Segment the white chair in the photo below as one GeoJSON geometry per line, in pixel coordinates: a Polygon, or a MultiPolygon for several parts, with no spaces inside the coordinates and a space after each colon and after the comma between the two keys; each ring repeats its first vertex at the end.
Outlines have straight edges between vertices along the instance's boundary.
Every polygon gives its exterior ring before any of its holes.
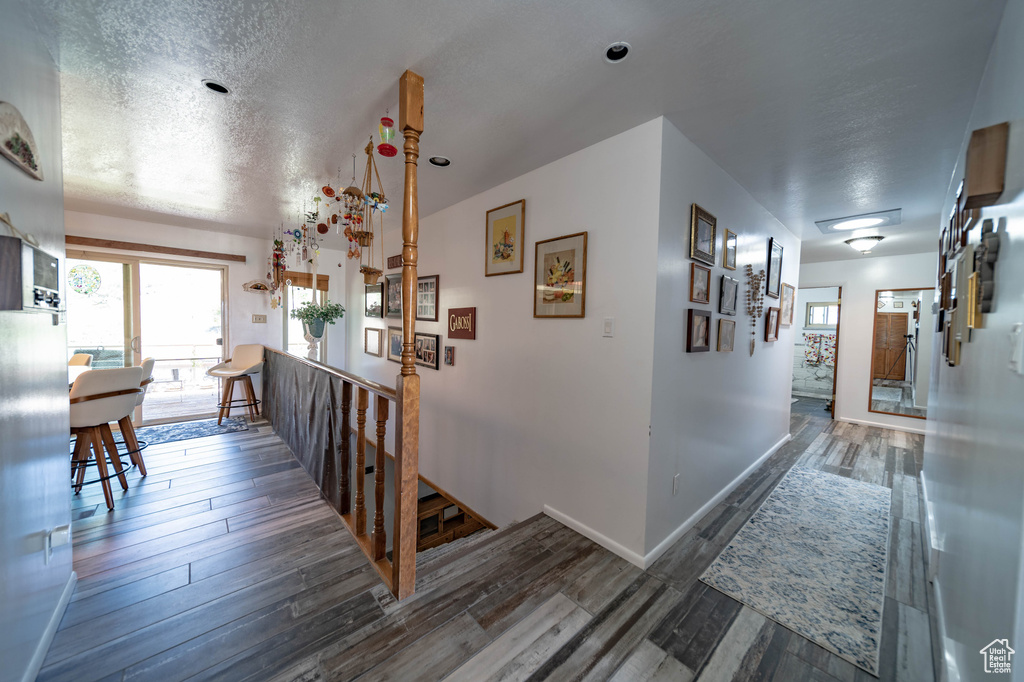
{"type": "MultiPolygon", "coordinates": [[[[149,445],[145,442],[137,439],[133,423],[133,413],[131,412],[117,421],[124,440],[120,445],[125,445],[128,454],[132,462],[139,470],[141,476],[146,476],[147,472],[141,451],[149,445]]],[[[143,404],[149,386],[153,381],[153,371],[155,363],[155,359],[151,357],[143,360],[140,366],[143,378],[140,384],[141,392],[137,398],[136,407],[143,404]]]]}
{"type": "Polygon", "coordinates": [[[93,358],[92,354],[80,353],[75,353],[68,362],[68,366],[91,366],[93,358]]]}
{"type": "Polygon", "coordinates": [[[235,347],[231,358],[208,369],[207,375],[222,379],[226,379],[218,416],[218,426],[223,419],[230,416],[230,409],[236,403],[243,403],[239,406],[248,408],[251,421],[254,421],[259,412],[258,406],[260,402],[256,397],[251,379],[251,375],[261,373],[264,361],[264,347],[259,344],[243,344],[235,347]],[[234,383],[241,380],[246,398],[232,399],[234,383]]]}
{"type": "Polygon", "coordinates": [[[123,489],[127,491],[128,485],[109,424],[132,414],[141,391],[142,367],[93,370],[84,373],[77,378],[70,392],[70,422],[72,434],[77,436],[74,450],[72,475],[77,474],[75,488],[78,493],[84,483],[85,467],[90,457],[94,456],[107,507],[112,511],[114,504],[109,479],[116,475],[123,489]],[[106,464],[107,454],[116,472],[109,476],[106,464]]]}

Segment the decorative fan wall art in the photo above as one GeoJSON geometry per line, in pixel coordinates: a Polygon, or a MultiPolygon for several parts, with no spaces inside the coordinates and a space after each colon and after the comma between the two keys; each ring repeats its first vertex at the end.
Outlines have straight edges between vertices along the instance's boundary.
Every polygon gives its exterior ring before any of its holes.
{"type": "Polygon", "coordinates": [[[39,165],[39,154],[32,132],[16,107],[6,102],[0,102],[0,153],[33,178],[42,181],[43,175],[39,165]]]}

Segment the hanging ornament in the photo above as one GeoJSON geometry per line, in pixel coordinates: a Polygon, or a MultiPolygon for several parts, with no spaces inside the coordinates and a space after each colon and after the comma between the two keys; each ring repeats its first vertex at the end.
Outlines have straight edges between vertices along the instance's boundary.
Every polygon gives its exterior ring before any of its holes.
{"type": "MultiPolygon", "coordinates": [[[[378,129],[381,142],[377,147],[377,151],[381,156],[390,158],[396,156],[398,152],[397,148],[391,144],[394,137],[394,121],[387,116],[381,118],[378,129]]],[[[390,112],[386,110],[386,114],[390,112]]]]}
{"type": "Polygon", "coordinates": [[[374,145],[371,137],[364,150],[367,156],[367,160],[361,192],[361,205],[358,209],[354,206],[351,214],[351,237],[366,253],[365,263],[360,255],[360,271],[364,276],[364,284],[375,284],[383,273],[382,269],[375,267],[372,246],[374,237],[375,225],[380,234],[381,255],[380,264],[383,268],[383,215],[387,208],[387,202],[374,158],[374,145]],[[373,187],[374,178],[376,179],[376,191],[373,187]],[[378,213],[380,218],[374,218],[378,213]]]}

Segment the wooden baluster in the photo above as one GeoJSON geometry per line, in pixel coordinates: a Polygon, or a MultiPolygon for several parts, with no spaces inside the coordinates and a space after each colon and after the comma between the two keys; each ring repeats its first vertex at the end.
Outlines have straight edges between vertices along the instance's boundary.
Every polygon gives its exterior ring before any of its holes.
{"type": "Polygon", "coordinates": [[[350,513],[351,509],[350,468],[351,410],[352,384],[344,380],[342,385],[341,406],[342,415],[341,424],[341,431],[340,494],[340,507],[339,512],[344,515],[350,513]]]}
{"type": "Polygon", "coordinates": [[[364,488],[365,484],[365,460],[366,440],[365,427],[368,404],[368,390],[359,386],[357,393],[357,440],[356,463],[354,475],[356,482],[355,511],[355,531],[357,536],[366,535],[366,514],[364,488]]]}
{"type": "Polygon", "coordinates": [[[423,101],[424,82],[421,76],[407,70],[400,79],[400,105],[399,126],[404,135],[405,183],[403,202],[403,269],[402,273],[403,331],[402,367],[396,386],[398,395],[397,412],[398,431],[395,450],[395,521],[393,534],[392,591],[399,600],[411,595],[415,588],[417,518],[419,414],[420,377],[416,374],[414,352],[418,245],[418,207],[417,162],[419,154],[419,137],[423,130],[423,101]]]}
{"type": "Polygon", "coordinates": [[[378,561],[386,556],[386,534],[384,526],[385,467],[385,445],[386,427],[389,411],[389,400],[382,396],[376,396],[376,407],[377,419],[376,423],[375,470],[375,510],[372,539],[373,559],[378,561]]]}

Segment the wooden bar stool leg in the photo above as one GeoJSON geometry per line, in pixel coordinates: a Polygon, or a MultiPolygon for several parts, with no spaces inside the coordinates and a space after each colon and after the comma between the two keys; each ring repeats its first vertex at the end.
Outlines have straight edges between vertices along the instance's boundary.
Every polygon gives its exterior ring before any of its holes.
{"type": "Polygon", "coordinates": [[[90,439],[93,452],[96,462],[106,503],[108,510],[114,510],[114,504],[106,464],[106,459],[103,447],[103,438],[99,427],[92,427],[90,435],[90,439]]]}
{"type": "Polygon", "coordinates": [[[103,441],[112,465],[123,490],[127,490],[129,488],[118,453],[115,439],[113,437],[109,424],[104,424],[99,427],[103,441]]]}
{"type": "Polygon", "coordinates": [[[246,378],[251,396],[251,401],[253,404],[254,409],[257,416],[260,416],[260,410],[259,405],[255,391],[254,386],[251,380],[251,376],[247,374],[246,378]]]}
{"type": "Polygon", "coordinates": [[[132,421],[130,415],[119,420],[118,422],[122,437],[130,453],[130,459],[139,469],[141,476],[146,476],[147,474],[141,451],[139,451],[139,445],[132,421]]]}
{"type": "MultiPolygon", "coordinates": [[[[71,469],[71,479],[74,480],[80,464],[85,465],[81,461],[83,457],[83,450],[85,450],[88,442],[88,440],[83,433],[73,433],[76,437],[74,450],[72,454],[71,469]]],[[[87,453],[84,457],[87,459],[87,453]]]]}
{"type": "Polygon", "coordinates": [[[251,423],[256,420],[255,401],[255,395],[251,379],[249,375],[245,375],[242,379],[249,414],[251,423]]]}
{"type": "Polygon", "coordinates": [[[234,377],[230,377],[225,380],[225,386],[221,401],[222,406],[220,409],[218,419],[218,425],[221,425],[223,419],[230,416],[230,401],[233,391],[234,377]]]}

